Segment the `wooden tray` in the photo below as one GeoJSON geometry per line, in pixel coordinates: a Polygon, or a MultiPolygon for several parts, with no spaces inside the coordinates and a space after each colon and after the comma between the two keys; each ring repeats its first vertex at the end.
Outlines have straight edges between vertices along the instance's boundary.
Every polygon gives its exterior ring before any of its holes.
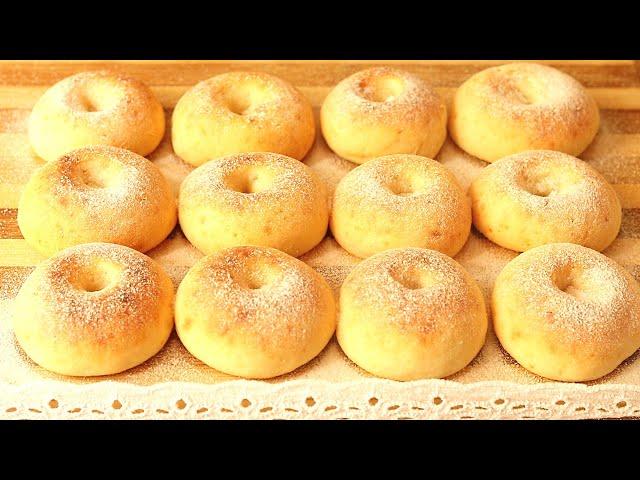
{"type": "MultiPolygon", "coordinates": [[[[78,71],[105,68],[128,73],[150,85],[169,113],[179,97],[192,85],[215,74],[237,70],[267,71],[291,82],[307,95],[317,110],[328,91],[345,76],[373,65],[392,64],[415,73],[429,81],[448,100],[455,88],[473,73],[502,61],[361,62],[291,61],[265,62],[118,61],[32,62],[0,62],[0,418],[591,418],[635,417],[640,415],[640,363],[635,355],[607,377],[587,384],[566,384],[547,381],[524,370],[500,348],[493,332],[489,332],[486,345],[471,365],[448,379],[401,383],[373,378],[346,359],[334,340],[316,360],[292,373],[270,381],[242,381],[209,368],[189,355],[174,335],[159,355],[134,370],[106,378],[66,378],[49,373],[27,359],[15,342],[9,323],[13,299],[22,281],[42,258],[25,244],[16,223],[16,208],[21,190],[31,174],[42,162],[31,151],[25,131],[30,108],[49,85],[78,71]]],[[[590,90],[602,109],[602,127],[595,141],[581,157],[603,173],[615,187],[623,204],[623,225],[618,239],[605,253],[625,265],[640,281],[640,62],[629,61],[544,61],[574,76],[590,90]]],[[[494,245],[473,230],[469,240],[457,258],[470,272],[488,295],[498,271],[517,254],[494,245]]],[[[330,236],[319,247],[302,257],[337,287],[358,260],[341,249],[330,236]]],[[[163,264],[176,283],[201,255],[187,243],[179,229],[149,254],[163,264]]],[[[320,173],[331,188],[354,165],[332,154],[320,136],[305,162],[320,173]]],[[[486,163],[466,155],[448,139],[437,158],[454,172],[465,189],[486,163]]],[[[190,169],[173,154],[168,136],[150,157],[165,173],[176,189],[190,169]]]]}

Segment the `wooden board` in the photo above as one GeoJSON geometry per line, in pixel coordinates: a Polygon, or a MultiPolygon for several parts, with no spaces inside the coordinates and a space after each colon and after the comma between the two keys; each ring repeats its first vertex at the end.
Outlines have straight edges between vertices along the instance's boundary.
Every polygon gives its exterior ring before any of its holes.
{"type": "MultiPolygon", "coordinates": [[[[429,81],[448,100],[457,86],[475,72],[504,62],[486,61],[338,61],[253,61],[148,61],[63,61],[0,62],[0,291],[7,300],[0,304],[0,355],[5,354],[17,363],[11,367],[0,357],[0,417],[16,418],[71,417],[236,418],[527,418],[626,417],[640,415],[640,362],[634,362],[635,357],[604,379],[584,385],[551,383],[526,372],[501,350],[492,332],[480,356],[466,369],[447,380],[399,383],[374,379],[348,361],[334,341],[313,364],[279,379],[265,382],[242,382],[208,368],[188,355],[174,336],[159,356],[130,372],[105,379],[67,379],[45,372],[21,356],[8,327],[10,300],[27,274],[42,258],[24,242],[16,222],[18,198],[29,176],[43,162],[33,154],[25,130],[31,107],[46,88],[64,77],[80,71],[105,68],[127,73],[150,85],[169,113],[179,97],[192,85],[215,74],[237,70],[267,71],[293,83],[309,98],[317,111],[329,89],[349,74],[374,65],[390,64],[417,74],[429,81]]],[[[600,134],[582,157],[601,172],[615,187],[625,208],[620,236],[606,253],[624,265],[640,280],[640,61],[542,61],[574,76],[590,90],[603,110],[600,134]]],[[[473,274],[488,295],[496,274],[515,253],[499,248],[474,231],[457,259],[473,274]]],[[[329,237],[315,251],[302,258],[328,277],[335,288],[357,260],[340,249],[329,237]]],[[[150,253],[168,268],[176,283],[199,256],[178,230],[162,245],[150,253]]],[[[331,186],[354,165],[333,155],[320,137],[305,162],[320,172],[331,186]]],[[[465,188],[485,163],[462,153],[449,139],[437,158],[454,172],[465,188]]],[[[189,169],[173,154],[168,137],[149,158],[158,164],[176,187],[189,169]]]]}

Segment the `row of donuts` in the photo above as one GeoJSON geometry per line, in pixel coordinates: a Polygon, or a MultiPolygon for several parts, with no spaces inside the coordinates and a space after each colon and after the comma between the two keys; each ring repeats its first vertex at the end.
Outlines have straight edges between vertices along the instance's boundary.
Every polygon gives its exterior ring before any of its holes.
{"type": "MultiPolygon", "coordinates": [[[[38,265],[19,290],[14,307],[13,328],[17,340],[27,356],[46,369],[63,375],[88,376],[115,374],[141,364],[162,349],[174,327],[181,342],[192,355],[221,372],[247,378],[269,378],[290,372],[319,355],[336,331],[339,346],[356,365],[377,376],[398,380],[446,377],[469,365],[484,345],[489,321],[483,294],[471,275],[454,259],[434,250],[415,248],[393,249],[374,255],[356,265],[341,285],[336,306],[333,292],[324,278],[307,264],[274,248],[251,246],[231,247],[203,257],[188,271],[175,294],[171,280],[159,264],[140,252],[118,244],[92,243],[69,247],[38,265]]],[[[542,376],[563,381],[589,381],[608,374],[640,347],[640,286],[626,270],[608,257],[585,247],[566,243],[541,245],[518,256],[501,271],[495,283],[491,299],[494,329],[501,343],[523,367],[542,376]]]]}
{"type": "Polygon", "coordinates": [[[576,243],[600,251],[612,243],[620,230],[622,209],[614,189],[593,167],[574,157],[554,151],[527,151],[504,158],[485,168],[469,188],[471,203],[451,172],[437,161],[414,155],[390,155],[374,159],[355,168],[339,181],[331,202],[324,183],[312,168],[294,159],[274,153],[250,153],[228,156],[204,164],[192,171],[181,184],[177,208],[169,183],[153,163],[127,150],[107,146],[92,146],[74,150],[38,169],[28,181],[19,201],[18,223],[25,240],[46,257],[72,245],[95,242],[119,243],[144,252],[164,241],[178,221],[187,239],[205,255],[231,246],[250,245],[273,247],[297,257],[314,248],[325,236],[328,224],[337,242],[351,254],[364,258],[388,249],[409,247],[430,248],[454,257],[466,243],[472,222],[480,232],[497,244],[519,252],[548,243],[576,243]]]}
{"type": "MultiPolygon", "coordinates": [[[[433,159],[444,142],[448,130],[454,141],[465,151],[488,162],[527,150],[554,150],[577,156],[586,148],[596,135],[600,122],[597,104],[581,84],[570,76],[551,67],[532,63],[514,63],[489,68],[473,75],[456,90],[448,115],[445,103],[435,90],[418,76],[396,68],[376,67],[357,72],[341,81],[329,92],[322,105],[320,119],[323,136],[333,151],[356,164],[389,154],[415,154],[433,159]]],[[[286,81],[268,74],[251,72],[228,72],[202,81],[187,91],[173,109],[171,137],[174,151],[193,167],[227,155],[260,151],[278,153],[301,160],[312,146],[316,129],[311,105],[304,95],[286,81]]],[[[165,130],[163,109],[151,90],[138,80],[114,73],[100,71],[79,73],[62,80],[46,91],[34,106],[29,122],[29,139],[36,153],[49,162],[70,151],[84,146],[105,144],[124,148],[144,156],[152,152],[160,142],[165,130]]]]}

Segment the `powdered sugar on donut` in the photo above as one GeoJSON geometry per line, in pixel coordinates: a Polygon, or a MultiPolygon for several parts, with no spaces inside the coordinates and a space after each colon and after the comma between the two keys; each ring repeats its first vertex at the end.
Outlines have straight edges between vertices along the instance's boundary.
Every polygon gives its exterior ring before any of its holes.
{"type": "Polygon", "coordinates": [[[493,301],[500,301],[502,289],[517,289],[523,316],[530,319],[545,318],[544,323],[535,326],[554,332],[567,342],[599,343],[606,346],[610,342],[619,342],[629,338],[640,330],[640,287],[624,268],[609,258],[595,251],[578,245],[565,243],[547,245],[530,250],[522,254],[505,267],[502,282],[498,279],[493,301]]]}
{"type": "Polygon", "coordinates": [[[160,267],[149,258],[130,248],[114,244],[92,243],[70,248],[40,264],[27,280],[18,297],[18,303],[21,295],[37,295],[42,318],[56,320],[41,322],[52,337],[63,336],[71,341],[103,342],[124,336],[135,337],[142,335],[158,311],[158,299],[168,284],[168,278],[163,281],[160,267]],[[117,270],[112,283],[97,291],[88,291],[77,286],[77,275],[96,267],[96,262],[109,261],[117,270]]]}
{"type": "Polygon", "coordinates": [[[580,232],[585,236],[589,234],[591,228],[604,220],[606,216],[605,206],[616,200],[615,191],[597,171],[577,158],[559,152],[542,150],[534,150],[520,153],[501,159],[482,170],[476,182],[491,185],[491,190],[510,197],[530,213],[551,223],[561,223],[573,231],[580,232]],[[561,180],[555,183],[553,177],[557,177],[561,180]]]}
{"type": "Polygon", "coordinates": [[[321,291],[329,288],[318,273],[302,262],[273,249],[250,247],[236,247],[202,259],[190,270],[180,287],[198,309],[211,315],[209,321],[211,330],[222,332],[230,330],[248,333],[259,342],[274,346],[287,344],[304,346],[314,332],[312,324],[324,315],[320,310],[326,307],[321,298],[321,291]],[[249,278],[256,269],[265,269],[257,275],[257,279],[249,278]]]}
{"type": "Polygon", "coordinates": [[[29,119],[29,134],[30,142],[37,154],[48,161],[52,161],[72,149],[90,145],[112,145],[131,150],[145,156],[154,150],[162,139],[165,128],[163,108],[148,86],[133,78],[107,71],[82,72],[62,80],[46,91],[34,106],[29,119]]]}
{"type": "Polygon", "coordinates": [[[88,213],[94,213],[98,219],[102,216],[102,209],[117,207],[123,211],[144,207],[156,193],[162,189],[160,183],[167,183],[158,170],[142,157],[126,150],[107,146],[91,146],[76,150],[65,155],[56,163],[50,163],[51,167],[46,169],[51,171],[53,189],[52,193],[63,201],[74,201],[82,204],[88,213]],[[93,157],[103,157],[118,163],[118,168],[122,170],[117,176],[119,180],[109,184],[107,188],[92,188],[81,179],[78,174],[83,162],[93,157]]]}
{"type": "Polygon", "coordinates": [[[229,156],[209,162],[190,173],[183,182],[180,189],[181,200],[192,202],[206,202],[214,197],[219,202],[223,202],[231,212],[262,205],[266,208],[270,208],[286,202],[296,201],[300,209],[309,204],[302,199],[319,195],[318,187],[323,184],[316,176],[317,174],[301,162],[279,154],[262,152],[263,153],[246,153],[229,156]],[[235,174],[251,168],[260,169],[269,176],[270,181],[264,190],[251,193],[237,191],[231,184],[231,177],[235,174]]]}
{"type": "Polygon", "coordinates": [[[422,117],[426,111],[438,108],[444,108],[441,98],[426,82],[419,77],[406,71],[388,67],[377,67],[361,71],[345,79],[335,87],[336,98],[342,99],[337,103],[338,109],[351,113],[358,112],[363,115],[371,117],[377,121],[383,119],[385,123],[392,125],[410,122],[422,117]],[[402,91],[398,94],[386,97],[383,102],[371,100],[376,94],[376,88],[373,84],[374,80],[386,77],[390,79],[397,79],[400,84],[397,88],[402,91]]]}
{"type": "Polygon", "coordinates": [[[482,296],[478,287],[466,271],[456,262],[448,256],[432,250],[413,248],[389,250],[366,259],[354,267],[342,286],[342,292],[347,291],[351,302],[355,305],[363,304],[370,311],[380,311],[380,316],[370,321],[387,321],[409,331],[425,334],[444,328],[451,329],[457,328],[452,322],[467,322],[465,312],[476,311],[483,302],[482,296]],[[420,285],[419,275],[426,275],[427,281],[425,286],[420,285]],[[417,285],[406,284],[416,275],[417,285]]]}
{"type": "Polygon", "coordinates": [[[529,129],[543,137],[556,134],[558,129],[570,131],[585,128],[592,121],[590,116],[595,104],[582,85],[575,79],[554,68],[542,65],[529,63],[513,63],[484,70],[475,76],[477,88],[487,107],[487,111],[496,116],[511,118],[531,124],[529,129]]]}

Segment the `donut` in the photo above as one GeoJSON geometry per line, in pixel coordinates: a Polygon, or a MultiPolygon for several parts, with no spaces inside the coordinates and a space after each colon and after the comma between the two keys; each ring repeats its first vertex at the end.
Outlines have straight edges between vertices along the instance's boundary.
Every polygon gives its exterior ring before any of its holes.
{"type": "Polygon", "coordinates": [[[53,161],[47,163],[32,174],[20,197],[17,219],[19,227],[27,243],[44,255],[48,256],[73,245],[95,242],[117,243],[144,252],[154,247],[164,240],[173,229],[177,221],[177,208],[171,186],[156,166],[145,158],[129,151],[114,147],[97,145],[74,150],[53,161]]]}
{"type": "Polygon", "coordinates": [[[470,203],[452,173],[438,162],[424,157],[398,154],[377,158],[355,168],[340,181],[334,193],[330,224],[331,232],[340,245],[351,254],[364,258],[391,248],[416,247],[432,249],[453,256],[463,247],[470,233],[471,221],[470,203]]]}
{"type": "Polygon", "coordinates": [[[324,238],[328,224],[329,211],[327,191],[323,182],[313,170],[297,160],[276,153],[248,153],[229,156],[205,164],[197,168],[187,176],[180,187],[179,200],[179,219],[182,230],[189,241],[203,253],[208,254],[233,246],[250,245],[273,247],[297,257],[312,249],[324,238]]]}
{"type": "Polygon", "coordinates": [[[16,298],[13,319],[13,328],[17,341],[29,358],[47,370],[68,376],[93,376],[115,374],[139,365],[157,353],[166,342],[173,328],[173,285],[170,278],[156,262],[141,253],[124,246],[105,243],[92,243],[71,247],[38,265],[21,287],[16,298]]]}
{"type": "Polygon", "coordinates": [[[63,79],[48,89],[36,103],[29,118],[28,134],[31,145],[37,155],[47,161],[53,161],[71,150],[92,145],[109,145],[127,149],[144,156],[154,151],[162,139],[165,131],[164,109],[147,85],[133,78],[107,71],[79,73],[63,79]]]}
{"type": "Polygon", "coordinates": [[[172,141],[175,152],[187,163],[198,166],[212,159],[239,153],[262,151],[278,153],[300,160],[306,155],[315,140],[315,124],[311,104],[299,91],[287,82],[277,77],[263,73],[231,72],[215,76],[199,83],[189,90],[179,99],[172,116],[172,141]]]}
{"type": "Polygon", "coordinates": [[[497,277],[492,294],[492,305],[494,329],[504,349],[526,369],[540,376],[559,381],[579,382],[593,380],[608,374],[640,347],[640,287],[631,274],[613,260],[589,248],[569,243],[557,243],[540,246],[524,252],[508,263],[497,277]]]}
{"type": "Polygon", "coordinates": [[[377,376],[395,380],[409,380],[446,377],[460,370],[470,363],[483,346],[488,326],[487,313],[482,293],[474,280],[461,265],[449,257],[436,251],[418,248],[391,249],[370,257],[354,267],[341,286],[339,298],[337,338],[341,348],[352,361],[365,370],[377,376]]]}
{"type": "Polygon", "coordinates": [[[190,269],[179,286],[176,297],[176,330],[180,339],[189,352],[209,366],[227,374],[248,378],[271,378],[294,370],[317,356],[327,344],[335,330],[335,303],[332,290],[322,276],[305,263],[275,249],[264,247],[243,246],[226,249],[203,258],[190,269]]]}
{"type": "Polygon", "coordinates": [[[597,104],[582,85],[572,77],[551,67],[530,63],[513,63],[486,69],[472,76],[457,89],[452,102],[449,120],[449,133],[456,144],[466,152],[488,162],[519,152],[538,149],[559,151],[576,156],[585,150],[594,138],[599,128],[600,118],[597,104]]]}
{"type": "Polygon", "coordinates": [[[477,229],[493,242],[503,247],[517,251],[524,251],[544,244],[565,242],[578,244],[600,251],[611,244],[620,230],[622,213],[620,202],[615,191],[602,175],[586,163],[562,152],[534,150],[508,156],[486,167],[472,183],[469,192],[472,203],[473,223],[477,229]]]}
{"type": "Polygon", "coordinates": [[[446,138],[447,111],[444,102],[434,90],[418,76],[399,69],[384,67],[377,67],[358,72],[341,81],[327,96],[321,108],[321,126],[323,135],[330,148],[341,157],[359,164],[380,156],[395,154],[415,154],[432,158],[438,153],[446,138]]]}

